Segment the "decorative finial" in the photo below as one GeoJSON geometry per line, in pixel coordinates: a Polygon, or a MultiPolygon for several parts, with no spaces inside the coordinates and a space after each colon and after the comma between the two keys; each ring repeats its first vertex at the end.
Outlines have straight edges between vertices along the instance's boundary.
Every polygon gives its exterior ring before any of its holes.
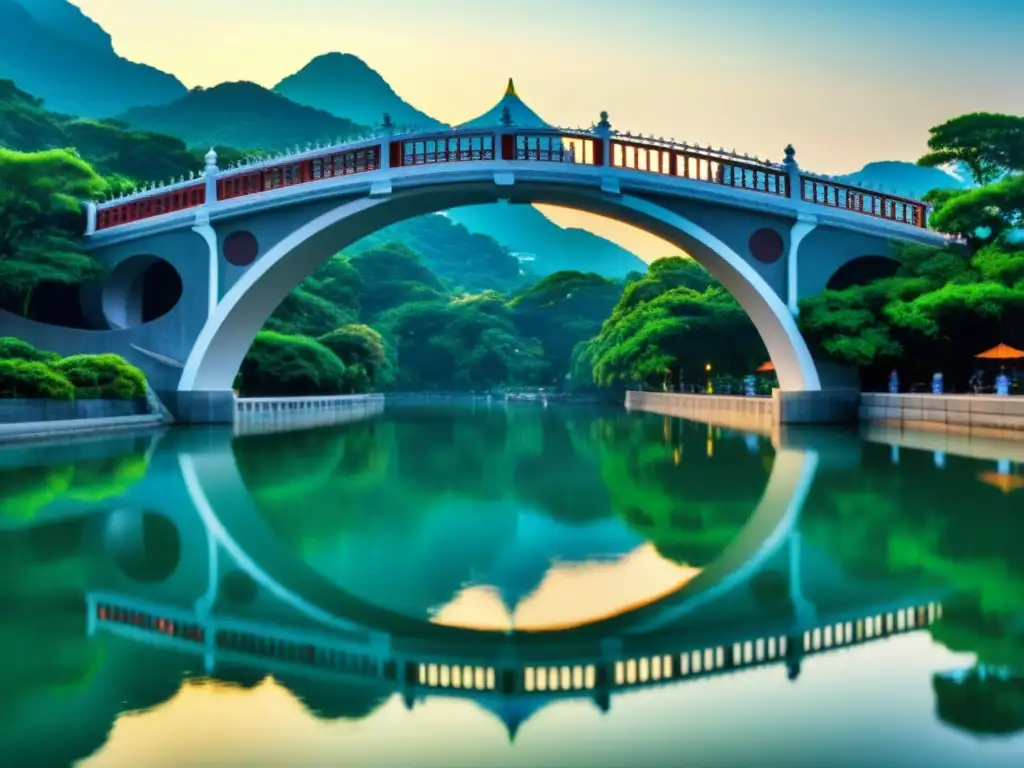
{"type": "Polygon", "coordinates": [[[598,128],[605,129],[610,129],[611,125],[609,119],[609,115],[607,111],[602,111],[599,116],[600,118],[598,125],[598,128]]]}
{"type": "Polygon", "coordinates": [[[788,144],[784,149],[785,157],[784,163],[788,165],[795,164],[795,150],[792,144],[788,144]]]}
{"type": "Polygon", "coordinates": [[[214,148],[212,146],[211,148],[205,157],[205,162],[208,167],[216,167],[218,158],[217,154],[214,148]]]}
{"type": "Polygon", "coordinates": [[[517,96],[513,80],[514,79],[510,77],[508,81],[507,87],[505,92],[505,96],[517,96]]]}
{"type": "Polygon", "coordinates": [[[393,131],[395,127],[391,115],[387,112],[383,112],[382,127],[385,131],[389,133],[393,131]]]}
{"type": "Polygon", "coordinates": [[[502,126],[507,127],[512,126],[513,122],[508,106],[503,106],[499,120],[499,121],[502,126]]]}

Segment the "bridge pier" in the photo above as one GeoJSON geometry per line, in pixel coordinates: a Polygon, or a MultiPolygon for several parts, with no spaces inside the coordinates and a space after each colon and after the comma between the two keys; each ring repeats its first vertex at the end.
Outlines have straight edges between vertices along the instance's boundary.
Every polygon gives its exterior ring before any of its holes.
{"type": "Polygon", "coordinates": [[[826,389],[807,391],[791,391],[775,389],[772,394],[775,421],[780,424],[855,424],[859,418],[860,392],[856,389],[826,389]]]}
{"type": "Polygon", "coordinates": [[[173,390],[175,391],[157,393],[179,424],[233,424],[235,420],[236,405],[234,392],[230,390],[196,391],[173,390]]]}

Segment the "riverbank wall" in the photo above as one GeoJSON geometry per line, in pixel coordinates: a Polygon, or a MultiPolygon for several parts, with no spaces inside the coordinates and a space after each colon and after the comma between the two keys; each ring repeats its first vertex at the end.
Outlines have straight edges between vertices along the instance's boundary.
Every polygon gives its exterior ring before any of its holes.
{"type": "Polygon", "coordinates": [[[135,415],[94,418],[60,419],[47,421],[0,423],[0,442],[8,442],[49,439],[75,435],[164,428],[167,422],[158,414],[139,414],[135,415]]]}
{"type": "Polygon", "coordinates": [[[1,398],[0,403],[0,424],[30,423],[69,420],[88,420],[146,415],[149,411],[149,407],[146,399],[129,400],[100,399],[59,400],[43,399],[1,398]]]}
{"type": "Polygon", "coordinates": [[[825,390],[814,392],[785,392],[774,389],[772,397],[716,395],[627,391],[625,405],[628,410],[647,410],[670,415],[694,418],[723,427],[748,428],[752,423],[779,424],[852,424],[857,422],[860,393],[855,390],[825,390]]]}
{"type": "Polygon", "coordinates": [[[863,393],[860,402],[860,419],[862,423],[909,430],[935,431],[986,437],[1024,439],[1024,397],[1015,397],[988,395],[954,395],[863,393]]]}

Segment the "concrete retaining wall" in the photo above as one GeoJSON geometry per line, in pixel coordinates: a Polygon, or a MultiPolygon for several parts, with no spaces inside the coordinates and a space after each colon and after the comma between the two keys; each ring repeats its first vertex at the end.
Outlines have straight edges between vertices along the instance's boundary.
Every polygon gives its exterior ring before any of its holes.
{"type": "Polygon", "coordinates": [[[788,392],[775,389],[772,398],[678,393],[627,392],[626,405],[627,409],[646,410],[685,418],[691,417],[706,423],[742,429],[757,429],[758,425],[787,424],[854,424],[857,419],[859,393],[854,390],[825,390],[814,392],[788,392]]]}
{"type": "Polygon", "coordinates": [[[113,400],[87,399],[70,401],[39,399],[2,398],[0,402],[0,424],[48,422],[63,420],[116,418],[148,414],[149,410],[147,400],[113,400]]]}
{"type": "Polygon", "coordinates": [[[764,397],[717,396],[692,394],[627,391],[625,405],[628,410],[636,410],[683,418],[689,418],[713,425],[769,434],[774,423],[774,404],[772,399],[764,397]]]}
{"type": "Polygon", "coordinates": [[[917,429],[979,435],[1008,436],[1024,438],[1024,397],[1003,397],[988,395],[930,395],[866,393],[861,396],[860,421],[907,429],[917,429]]]}
{"type": "Polygon", "coordinates": [[[145,414],[116,417],[108,417],[89,419],[61,419],[37,422],[24,422],[0,424],[0,443],[12,441],[43,440],[83,434],[87,435],[97,433],[163,428],[165,424],[160,415],[145,414]]]}

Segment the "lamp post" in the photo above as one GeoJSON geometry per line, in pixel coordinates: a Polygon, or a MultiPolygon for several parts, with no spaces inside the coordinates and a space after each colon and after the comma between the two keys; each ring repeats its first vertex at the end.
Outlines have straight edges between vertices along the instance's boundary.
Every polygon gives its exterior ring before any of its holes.
{"type": "Polygon", "coordinates": [[[713,385],[711,375],[712,367],[711,363],[706,363],[705,370],[707,374],[706,392],[709,394],[713,394],[713,385]]]}

